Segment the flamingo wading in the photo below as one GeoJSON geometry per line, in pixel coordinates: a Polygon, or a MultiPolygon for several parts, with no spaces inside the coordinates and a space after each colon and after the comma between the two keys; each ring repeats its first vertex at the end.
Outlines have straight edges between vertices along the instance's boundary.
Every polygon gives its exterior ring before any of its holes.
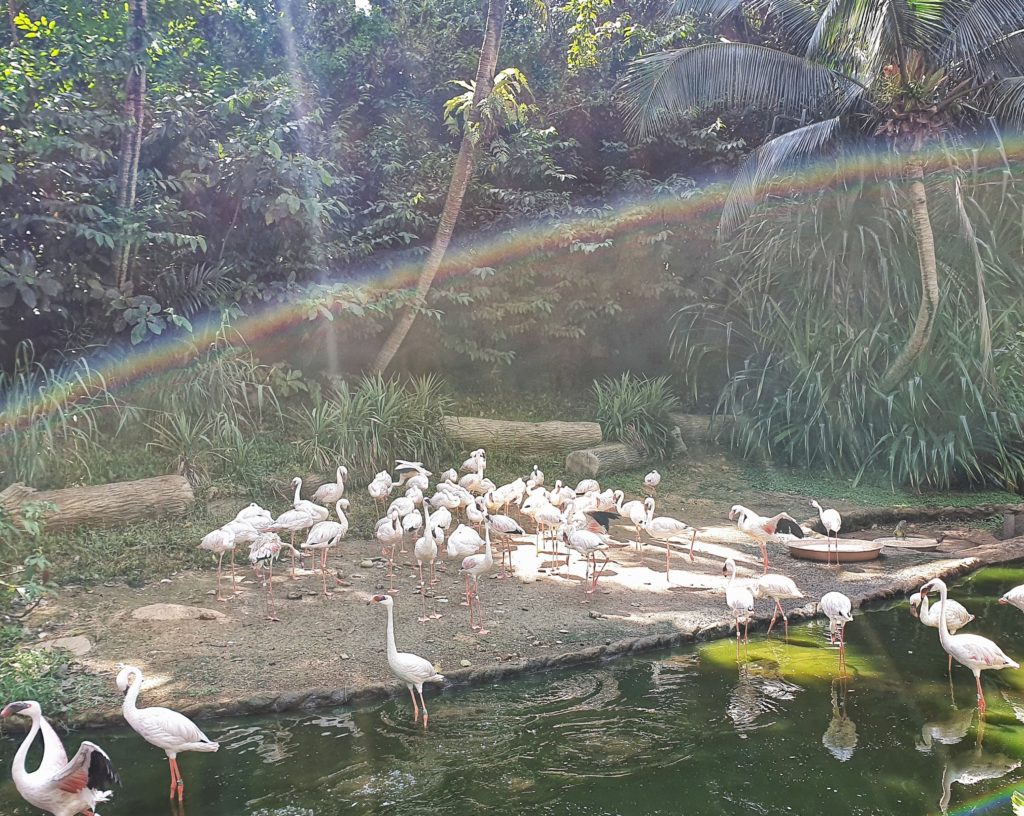
{"type": "Polygon", "coordinates": [[[162,707],[137,708],[137,701],[143,681],[142,671],[133,666],[125,666],[119,673],[116,680],[117,688],[126,695],[121,709],[125,720],[144,740],[165,752],[169,763],[171,777],[170,788],[170,799],[184,800],[184,782],[177,764],[177,754],[185,751],[216,752],[220,744],[211,740],[188,718],[176,711],[162,707]]]}

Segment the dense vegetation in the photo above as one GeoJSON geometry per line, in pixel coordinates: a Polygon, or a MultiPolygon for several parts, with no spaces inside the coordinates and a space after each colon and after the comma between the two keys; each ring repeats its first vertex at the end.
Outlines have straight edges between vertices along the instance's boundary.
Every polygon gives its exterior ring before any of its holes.
{"type": "Polygon", "coordinates": [[[0,474],[45,487],[181,470],[200,485],[233,484],[258,495],[292,466],[323,471],[340,450],[359,471],[372,472],[414,439],[427,459],[446,449],[436,421],[451,397],[491,413],[495,395],[513,395],[517,413],[544,392],[574,416],[599,417],[607,432],[668,454],[665,416],[678,395],[698,410],[720,409],[724,436],[742,451],[851,475],[880,472],[895,485],[1024,484],[1023,192],[1018,177],[1023,86],[1019,35],[987,48],[984,37],[1024,27],[1020,4],[1006,0],[850,1],[839,16],[812,2],[601,0],[508,0],[497,67],[515,98],[492,95],[477,119],[466,114],[488,3],[477,0],[331,0],[152,0],[110,1],[12,0],[0,74],[0,336],[3,402],[0,474]],[[410,292],[442,212],[460,139],[487,118],[452,248],[394,368],[419,378],[362,376],[410,292]],[[625,105],[643,67],[675,65],[681,53],[719,54],[733,44],[747,56],[704,60],[701,87],[717,99],[661,95],[652,111],[659,128],[631,129],[640,107],[625,105]],[[763,97],[779,89],[777,67],[805,57],[853,85],[791,81],[785,105],[763,97]],[[921,227],[909,202],[925,188],[936,261],[933,278],[922,284],[921,227]],[[656,411],[630,404],[634,380],[608,381],[627,370],[658,386],[656,411]],[[827,136],[846,146],[838,164],[812,165],[806,154],[827,136]],[[911,339],[928,335],[905,370],[889,382],[911,339]],[[867,94],[874,120],[851,102],[858,82],[867,94]],[[910,176],[900,160],[909,138],[918,153],[910,176]],[[761,82],[732,83],[734,71],[760,72],[761,82]],[[732,232],[717,234],[723,202],[732,232]],[[952,50],[941,45],[940,29],[955,34],[952,50]],[[856,46],[869,28],[886,35],[856,46]]]}

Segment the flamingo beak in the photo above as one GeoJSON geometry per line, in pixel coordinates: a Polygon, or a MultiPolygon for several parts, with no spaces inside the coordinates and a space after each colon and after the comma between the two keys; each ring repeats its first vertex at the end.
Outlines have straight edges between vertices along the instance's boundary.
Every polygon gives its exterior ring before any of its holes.
{"type": "Polygon", "coordinates": [[[385,600],[386,596],[377,594],[371,597],[368,603],[379,603],[385,600]]]}
{"type": "Polygon", "coordinates": [[[1004,598],[1002,597],[998,599],[998,603],[1002,605],[1008,605],[1009,602],[1004,598]]]}
{"type": "Polygon", "coordinates": [[[6,705],[0,713],[0,718],[5,718],[21,712],[28,708],[28,704],[23,702],[17,702],[6,705]]]}

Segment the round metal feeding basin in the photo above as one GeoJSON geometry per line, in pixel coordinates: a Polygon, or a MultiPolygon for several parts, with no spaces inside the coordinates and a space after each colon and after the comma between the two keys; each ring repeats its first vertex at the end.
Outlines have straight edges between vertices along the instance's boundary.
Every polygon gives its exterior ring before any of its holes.
{"type": "Polygon", "coordinates": [[[792,542],[788,543],[789,554],[793,557],[808,560],[824,562],[838,558],[839,563],[848,563],[868,561],[878,559],[884,545],[877,542],[841,539],[838,543],[838,553],[836,543],[829,543],[823,540],[792,542]]]}

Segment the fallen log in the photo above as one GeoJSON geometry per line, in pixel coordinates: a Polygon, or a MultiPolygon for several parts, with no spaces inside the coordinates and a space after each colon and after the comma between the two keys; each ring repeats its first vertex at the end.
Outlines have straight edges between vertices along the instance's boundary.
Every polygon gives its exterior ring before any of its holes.
{"type": "Polygon", "coordinates": [[[553,421],[536,423],[467,417],[445,417],[443,421],[446,433],[468,450],[478,448],[506,450],[514,450],[521,455],[539,455],[563,452],[600,443],[602,436],[600,426],[593,422],[571,422],[553,421]]]}
{"type": "Polygon", "coordinates": [[[623,470],[641,467],[648,461],[644,454],[632,446],[622,443],[607,443],[596,446],[571,452],[566,458],[566,469],[573,475],[592,478],[623,470]]]}
{"type": "Polygon", "coordinates": [[[190,484],[183,476],[170,475],[132,481],[38,492],[19,483],[12,485],[0,493],[0,502],[7,511],[15,515],[25,502],[50,502],[57,508],[45,515],[45,529],[49,532],[70,529],[79,526],[108,526],[149,519],[157,516],[182,513],[194,502],[194,495],[190,484]]]}

